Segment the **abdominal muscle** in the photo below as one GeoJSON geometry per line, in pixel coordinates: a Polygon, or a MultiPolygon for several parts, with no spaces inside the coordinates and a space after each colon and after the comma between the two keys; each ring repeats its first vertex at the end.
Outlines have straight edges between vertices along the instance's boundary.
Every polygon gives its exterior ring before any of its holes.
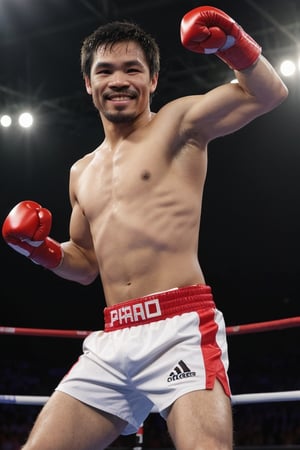
{"type": "Polygon", "coordinates": [[[197,251],[198,239],[198,224],[188,217],[173,217],[166,212],[156,215],[156,220],[142,213],[137,214],[133,217],[127,213],[122,214],[118,211],[110,215],[109,219],[103,223],[101,227],[97,227],[98,233],[95,243],[95,249],[98,256],[100,274],[106,300],[108,306],[127,300],[144,296],[152,293],[193,284],[204,284],[205,280],[199,264],[197,251]]]}
{"type": "Polygon", "coordinates": [[[81,176],[76,195],[81,208],[89,224],[103,288],[108,306],[156,292],[193,284],[204,283],[204,278],[198,260],[198,242],[203,188],[206,171],[206,152],[193,148],[182,152],[171,160],[166,157],[167,145],[162,143],[158,146],[144,138],[143,144],[124,143],[113,153],[103,148],[93,154],[81,176]]]}

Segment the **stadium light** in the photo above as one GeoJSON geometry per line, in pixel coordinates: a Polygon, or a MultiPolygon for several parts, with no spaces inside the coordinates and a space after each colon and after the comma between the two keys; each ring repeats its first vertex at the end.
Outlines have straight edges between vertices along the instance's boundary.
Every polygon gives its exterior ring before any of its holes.
{"type": "Polygon", "coordinates": [[[287,76],[288,77],[294,75],[296,71],[296,67],[295,63],[291,60],[285,60],[281,63],[280,67],[280,71],[283,76],[287,76]]]}
{"type": "Polygon", "coordinates": [[[21,113],[18,119],[18,122],[21,127],[26,128],[30,128],[33,124],[33,117],[31,113],[27,112],[22,112],[24,113],[21,113]]]}
{"type": "Polygon", "coordinates": [[[1,116],[0,121],[1,126],[6,128],[11,126],[12,123],[12,119],[9,115],[5,114],[1,116]]]}

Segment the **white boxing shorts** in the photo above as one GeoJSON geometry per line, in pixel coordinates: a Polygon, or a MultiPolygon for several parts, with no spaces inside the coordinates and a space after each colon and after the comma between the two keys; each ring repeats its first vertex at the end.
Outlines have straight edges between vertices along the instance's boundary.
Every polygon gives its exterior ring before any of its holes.
{"type": "Polygon", "coordinates": [[[220,381],[226,394],[231,395],[227,374],[228,362],[226,331],[222,313],[216,309],[210,287],[206,285],[195,285],[186,287],[173,289],[124,302],[104,309],[105,331],[94,331],[83,341],[83,353],[78,360],[56,388],[95,408],[117,416],[128,422],[122,434],[134,434],[153,409],[166,418],[170,407],[176,399],[185,394],[196,390],[213,389],[216,378],[220,381]]]}

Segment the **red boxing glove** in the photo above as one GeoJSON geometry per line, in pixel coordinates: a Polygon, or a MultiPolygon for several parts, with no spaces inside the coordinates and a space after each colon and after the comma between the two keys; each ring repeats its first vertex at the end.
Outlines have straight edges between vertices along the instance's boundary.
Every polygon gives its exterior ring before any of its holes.
{"type": "Polygon", "coordinates": [[[39,264],[48,269],[52,269],[58,266],[62,260],[63,254],[61,246],[59,243],[48,237],[52,223],[52,216],[50,211],[33,201],[22,201],[13,208],[5,220],[2,227],[2,234],[4,239],[13,249],[31,259],[34,263],[39,264]]]}
{"type": "Polygon", "coordinates": [[[215,54],[227,64],[231,69],[238,70],[246,69],[255,63],[261,54],[261,48],[232,18],[222,11],[216,8],[208,6],[203,6],[194,9],[185,14],[181,22],[180,33],[183,46],[192,51],[205,54],[215,54]]]}

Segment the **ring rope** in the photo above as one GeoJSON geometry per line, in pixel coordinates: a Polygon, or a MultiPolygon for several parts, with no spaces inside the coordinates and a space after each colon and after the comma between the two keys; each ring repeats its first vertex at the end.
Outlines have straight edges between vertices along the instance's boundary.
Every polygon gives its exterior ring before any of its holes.
{"type": "MultiPolygon", "coordinates": [[[[278,330],[300,326],[300,316],[270,321],[239,325],[230,326],[226,327],[226,331],[227,335],[233,335],[250,333],[263,332],[273,330],[278,330]]],[[[49,329],[32,328],[0,326],[0,334],[28,335],[31,336],[57,337],[66,338],[83,338],[90,334],[93,331],[79,330],[71,330],[49,329]]]]}
{"type": "MultiPolygon", "coordinates": [[[[233,405],[241,404],[266,403],[272,402],[295,401],[300,401],[300,390],[295,390],[293,391],[271,392],[259,393],[241,394],[231,395],[231,401],[233,405]]],[[[42,405],[46,403],[50,396],[37,396],[15,395],[0,395],[0,403],[10,404],[29,405],[42,405]]],[[[151,412],[158,412],[155,408],[151,412]]]]}
{"type": "MultiPolygon", "coordinates": [[[[300,325],[300,316],[290,318],[250,324],[238,325],[226,327],[226,335],[233,335],[260,332],[264,332],[270,330],[277,330],[287,328],[295,327],[300,325]]],[[[58,337],[62,338],[84,338],[89,335],[92,331],[78,330],[69,330],[47,329],[0,326],[0,334],[58,337]]],[[[258,403],[289,401],[300,401],[300,391],[285,391],[279,392],[256,393],[232,395],[231,400],[232,405],[258,403]]],[[[0,403],[8,404],[31,405],[41,406],[45,404],[50,397],[46,396],[4,395],[0,395],[0,403]]],[[[143,425],[142,423],[136,435],[138,446],[133,447],[134,450],[142,450],[143,446],[143,425]]],[[[159,413],[157,408],[153,407],[151,413],[159,413]]]]}
{"type": "MultiPolygon", "coordinates": [[[[270,330],[276,330],[300,326],[300,316],[295,317],[251,324],[238,325],[226,327],[226,334],[233,335],[260,332],[264,332],[270,330]]],[[[50,337],[79,338],[83,338],[90,334],[92,331],[78,330],[69,330],[47,329],[0,326],[0,334],[39,336],[50,337]]],[[[232,395],[231,400],[233,405],[266,402],[295,401],[300,400],[300,391],[284,391],[282,392],[254,393],[232,395]]],[[[49,398],[48,396],[35,396],[13,395],[5,395],[0,395],[0,403],[4,403],[30,405],[42,405],[46,403],[49,398]]],[[[158,412],[153,410],[152,412],[158,412]]]]}
{"type": "Polygon", "coordinates": [[[263,332],[273,330],[279,330],[289,328],[296,327],[300,325],[300,316],[282,319],[270,321],[261,322],[257,323],[240,325],[230,326],[226,328],[227,335],[238,334],[243,334],[250,333],[263,332]]]}
{"type": "Polygon", "coordinates": [[[0,334],[26,335],[31,336],[57,337],[64,338],[83,338],[90,334],[92,331],[76,330],[70,330],[50,329],[28,328],[16,327],[12,327],[0,326],[0,334]]]}

